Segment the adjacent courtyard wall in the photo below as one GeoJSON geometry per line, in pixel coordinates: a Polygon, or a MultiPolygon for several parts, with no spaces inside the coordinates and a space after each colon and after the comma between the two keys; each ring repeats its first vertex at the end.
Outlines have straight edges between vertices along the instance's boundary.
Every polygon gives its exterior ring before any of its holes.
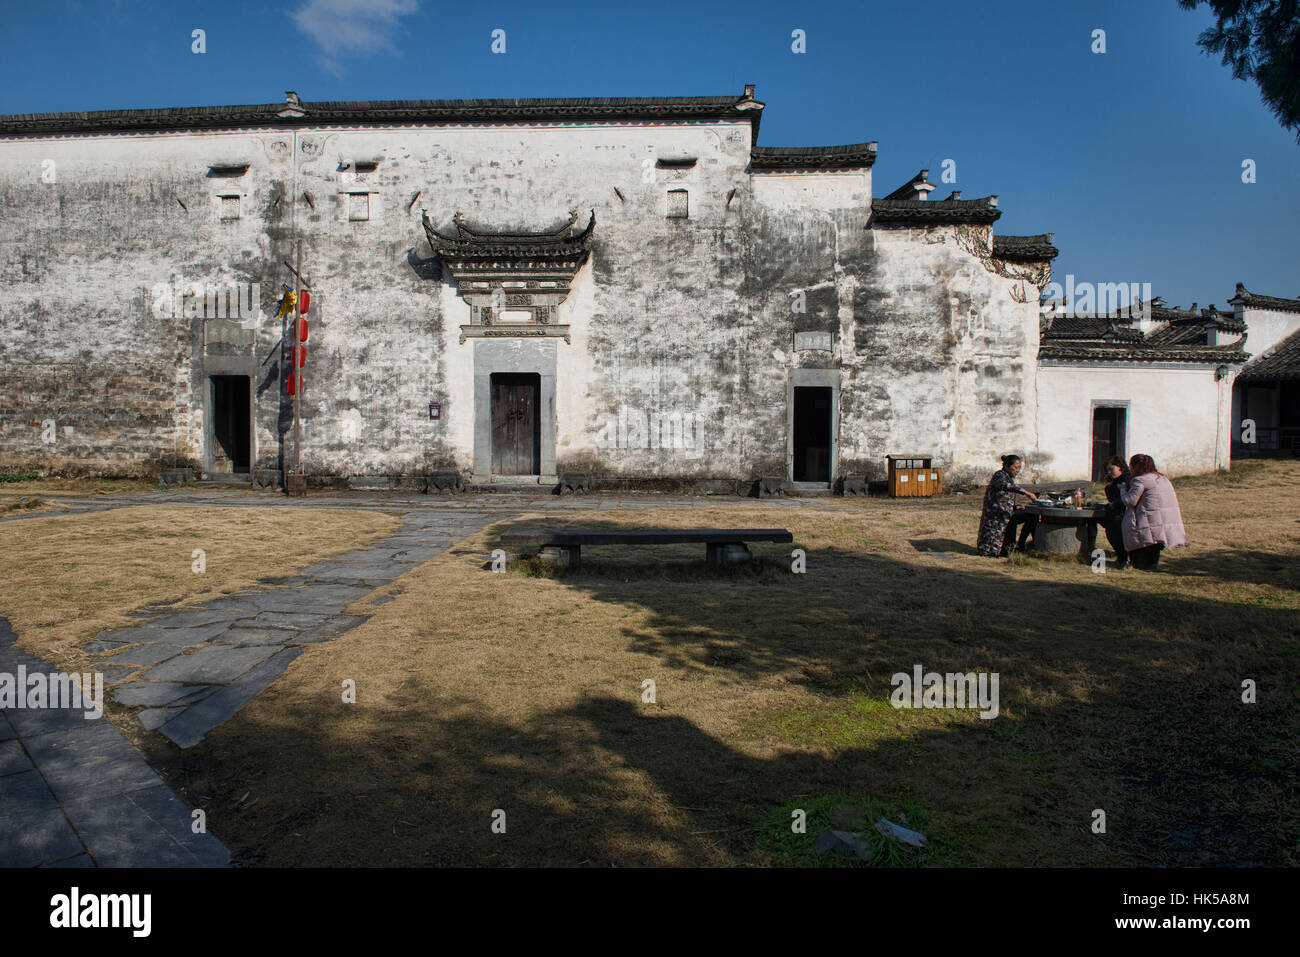
{"type": "Polygon", "coordinates": [[[1042,481],[1087,479],[1091,474],[1093,413],[1094,406],[1121,406],[1127,409],[1125,457],[1138,453],[1151,454],[1161,471],[1176,475],[1200,473],[1229,466],[1233,375],[1217,379],[1217,365],[1184,363],[1099,363],[1065,365],[1043,360],[1038,367],[1037,447],[1051,452],[1029,462],[1030,471],[1040,471],[1042,481]]]}

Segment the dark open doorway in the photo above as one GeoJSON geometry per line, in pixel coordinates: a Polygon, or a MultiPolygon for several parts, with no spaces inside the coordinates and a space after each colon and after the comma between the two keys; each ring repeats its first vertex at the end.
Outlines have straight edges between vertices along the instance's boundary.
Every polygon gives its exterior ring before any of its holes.
{"type": "Polygon", "coordinates": [[[1093,415],[1092,481],[1107,482],[1104,466],[1105,460],[1112,454],[1126,459],[1126,409],[1119,407],[1095,407],[1093,415]]]}
{"type": "Polygon", "coordinates": [[[248,376],[218,375],[210,377],[212,393],[211,414],[213,469],[214,473],[249,473],[251,454],[251,417],[250,380],[248,376]]]}
{"type": "Polygon", "coordinates": [[[832,389],[828,387],[802,387],[794,386],[792,479],[797,482],[831,482],[832,389]]]}
{"type": "Polygon", "coordinates": [[[540,418],[538,409],[540,393],[540,374],[499,373],[491,375],[492,455],[492,473],[500,475],[538,475],[540,459],[540,418]]]}

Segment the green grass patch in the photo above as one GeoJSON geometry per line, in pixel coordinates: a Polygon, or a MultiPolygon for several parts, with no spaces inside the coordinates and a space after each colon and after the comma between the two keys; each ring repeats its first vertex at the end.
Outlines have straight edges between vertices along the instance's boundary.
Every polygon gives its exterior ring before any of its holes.
{"type": "Polygon", "coordinates": [[[943,853],[942,842],[937,848],[927,829],[931,826],[931,817],[924,808],[914,803],[882,801],[859,795],[833,794],[822,796],[801,796],[762,816],[757,823],[757,834],[752,852],[755,862],[765,866],[786,867],[919,867],[931,862],[932,858],[943,853]],[[871,854],[867,861],[854,856],[813,850],[818,835],[829,829],[846,830],[856,834],[870,846],[871,854]],[[875,824],[881,818],[924,834],[927,839],[926,847],[916,848],[885,836],[876,829],[875,824]],[[832,818],[832,810],[845,805],[862,812],[861,823],[845,825],[832,818]],[[797,819],[796,811],[804,811],[804,833],[795,833],[792,828],[797,819]]]}
{"type": "Polygon", "coordinates": [[[967,709],[914,709],[893,707],[887,695],[850,691],[836,696],[820,696],[809,702],[796,704],[755,716],[749,723],[750,729],[779,737],[783,742],[795,747],[812,747],[844,750],[868,746],[885,740],[906,738],[913,730],[979,722],[978,711],[967,709]]]}

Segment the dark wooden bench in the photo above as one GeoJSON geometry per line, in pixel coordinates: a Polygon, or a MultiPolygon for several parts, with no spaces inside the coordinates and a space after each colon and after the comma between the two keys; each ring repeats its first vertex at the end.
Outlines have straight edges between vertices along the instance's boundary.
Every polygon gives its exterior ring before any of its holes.
{"type": "Polygon", "coordinates": [[[617,545],[645,545],[705,543],[707,560],[717,564],[745,561],[751,557],[745,542],[793,543],[792,533],[784,529],[632,529],[628,530],[564,528],[560,529],[531,529],[505,532],[501,536],[501,544],[517,551],[535,550],[543,560],[576,569],[580,564],[580,550],[582,546],[617,545]]]}

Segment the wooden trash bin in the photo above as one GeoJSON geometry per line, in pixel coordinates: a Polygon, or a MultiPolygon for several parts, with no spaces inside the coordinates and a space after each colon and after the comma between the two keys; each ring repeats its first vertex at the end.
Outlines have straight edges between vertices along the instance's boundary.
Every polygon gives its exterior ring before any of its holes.
{"type": "Polygon", "coordinates": [[[942,470],[932,466],[932,457],[920,455],[887,455],[888,488],[891,497],[928,497],[942,493],[942,470]]]}

